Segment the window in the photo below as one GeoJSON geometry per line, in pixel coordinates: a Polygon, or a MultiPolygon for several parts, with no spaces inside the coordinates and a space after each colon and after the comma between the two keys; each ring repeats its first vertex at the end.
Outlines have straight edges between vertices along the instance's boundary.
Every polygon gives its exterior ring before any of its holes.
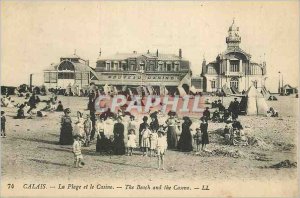
{"type": "Polygon", "coordinates": [[[44,82],[46,83],[50,83],[50,72],[45,72],[44,75],[44,82]]]}
{"type": "Polygon", "coordinates": [[[167,62],[166,67],[166,71],[171,71],[171,66],[172,66],[171,62],[167,62]]]}
{"type": "Polygon", "coordinates": [[[210,74],[216,74],[216,70],[211,66],[209,67],[208,68],[207,73],[210,74]]]}
{"type": "Polygon", "coordinates": [[[108,72],[111,68],[109,67],[111,67],[111,63],[110,62],[106,62],[106,70],[108,70],[108,72]]]}
{"type": "Polygon", "coordinates": [[[212,89],[216,88],[216,82],[215,81],[211,81],[211,87],[212,89]]]}
{"type": "Polygon", "coordinates": [[[138,69],[143,70],[145,69],[145,63],[146,62],[142,61],[139,63],[140,68],[138,69]]]}
{"type": "Polygon", "coordinates": [[[179,62],[175,62],[174,65],[174,71],[179,71],[179,62]]]}
{"type": "Polygon", "coordinates": [[[122,61],[122,70],[127,71],[129,70],[127,63],[124,61],[122,61]]]}
{"type": "Polygon", "coordinates": [[[255,80],[254,82],[253,80],[253,84],[256,89],[257,87],[257,81],[255,80]]]}
{"type": "Polygon", "coordinates": [[[239,61],[237,60],[231,60],[230,63],[230,72],[239,72],[239,61]]]}
{"type": "Polygon", "coordinates": [[[238,91],[239,87],[239,82],[237,78],[232,78],[230,82],[230,87],[233,88],[237,89],[238,91]]]}
{"type": "Polygon", "coordinates": [[[55,72],[51,72],[50,75],[50,83],[56,83],[57,81],[57,73],[55,72]]]}
{"type": "Polygon", "coordinates": [[[114,62],[112,70],[119,70],[119,63],[118,62],[114,62]]]}
{"type": "Polygon", "coordinates": [[[58,79],[74,79],[74,73],[72,72],[59,72],[58,75],[58,79]]]}
{"type": "Polygon", "coordinates": [[[65,70],[74,71],[75,70],[74,66],[71,62],[67,61],[64,61],[61,63],[60,64],[58,67],[59,72],[60,71],[65,70]]]}
{"type": "Polygon", "coordinates": [[[164,62],[160,61],[158,63],[158,71],[163,71],[163,63],[164,62]]]}

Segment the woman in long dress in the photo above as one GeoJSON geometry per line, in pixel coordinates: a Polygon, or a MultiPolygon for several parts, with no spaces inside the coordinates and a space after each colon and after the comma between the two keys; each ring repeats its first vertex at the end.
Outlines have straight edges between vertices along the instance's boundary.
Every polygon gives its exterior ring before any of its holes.
{"type": "Polygon", "coordinates": [[[205,150],[206,145],[209,144],[208,130],[208,124],[206,118],[202,118],[201,121],[202,119],[202,123],[200,124],[200,128],[202,136],[202,150],[205,150]]]}
{"type": "Polygon", "coordinates": [[[70,115],[69,115],[71,112],[69,108],[67,108],[64,110],[64,114],[65,114],[61,119],[61,130],[60,135],[59,144],[64,145],[72,145],[74,140],[73,141],[73,136],[72,132],[73,130],[72,125],[72,121],[70,115]]]}
{"type": "Polygon", "coordinates": [[[115,155],[123,155],[125,154],[125,150],[124,133],[124,126],[121,122],[121,118],[119,118],[118,117],[117,122],[114,126],[114,131],[113,129],[114,137],[114,149],[115,155]]]}
{"type": "Polygon", "coordinates": [[[178,149],[182,151],[187,152],[193,151],[192,140],[192,136],[190,127],[192,123],[192,122],[189,117],[185,117],[187,116],[183,117],[184,123],[183,121],[182,128],[182,133],[181,133],[178,145],[178,149]]]}
{"type": "Polygon", "coordinates": [[[166,123],[168,126],[167,137],[168,149],[176,149],[177,147],[177,121],[175,117],[176,113],[175,112],[171,112],[169,113],[169,117],[166,122],[166,123]]]}

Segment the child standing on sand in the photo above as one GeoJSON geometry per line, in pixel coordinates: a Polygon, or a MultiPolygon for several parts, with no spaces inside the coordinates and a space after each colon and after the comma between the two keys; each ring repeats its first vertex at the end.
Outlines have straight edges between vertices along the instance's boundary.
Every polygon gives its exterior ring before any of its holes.
{"type": "Polygon", "coordinates": [[[201,129],[200,128],[196,128],[196,134],[194,136],[194,141],[196,145],[196,152],[199,152],[200,151],[201,139],[202,135],[201,137],[201,129]]]}
{"type": "Polygon", "coordinates": [[[150,147],[150,136],[151,132],[149,128],[149,125],[147,124],[146,123],[145,128],[141,133],[142,135],[141,142],[141,146],[143,150],[143,156],[149,155],[148,154],[148,150],[150,147]]]}
{"type": "Polygon", "coordinates": [[[127,149],[127,154],[128,156],[132,156],[133,148],[136,148],[136,137],[134,129],[130,129],[129,132],[128,136],[127,149]]]}
{"type": "Polygon", "coordinates": [[[74,165],[76,168],[81,167],[84,165],[83,161],[83,157],[81,151],[81,146],[80,135],[76,135],[74,136],[73,151],[75,160],[74,161],[74,165]]]}
{"type": "Polygon", "coordinates": [[[6,118],[4,114],[6,113],[3,111],[1,111],[1,137],[4,137],[5,139],[6,135],[5,130],[6,118]]]}
{"type": "Polygon", "coordinates": [[[162,167],[163,170],[164,168],[164,161],[165,163],[164,157],[167,147],[167,140],[164,134],[165,134],[165,131],[163,129],[159,129],[158,131],[158,135],[156,148],[158,160],[158,168],[156,169],[160,169],[162,167]]]}

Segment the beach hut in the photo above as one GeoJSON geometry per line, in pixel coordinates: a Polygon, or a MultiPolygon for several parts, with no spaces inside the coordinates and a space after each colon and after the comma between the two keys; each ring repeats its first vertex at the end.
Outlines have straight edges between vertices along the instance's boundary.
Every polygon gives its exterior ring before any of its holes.
{"type": "Polygon", "coordinates": [[[246,93],[247,103],[246,111],[247,115],[266,115],[268,110],[268,106],[262,94],[253,86],[251,86],[246,93]]]}

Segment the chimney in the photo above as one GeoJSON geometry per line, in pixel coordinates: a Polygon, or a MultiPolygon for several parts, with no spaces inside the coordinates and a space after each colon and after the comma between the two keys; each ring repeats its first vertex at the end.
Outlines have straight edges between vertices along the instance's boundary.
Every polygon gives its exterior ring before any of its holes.
{"type": "Polygon", "coordinates": [[[179,58],[182,58],[182,51],[183,50],[179,49],[179,58]]]}
{"type": "Polygon", "coordinates": [[[150,51],[148,49],[147,54],[150,54],[150,51]]]}
{"type": "Polygon", "coordinates": [[[202,64],[202,70],[201,74],[202,76],[206,74],[207,73],[206,68],[206,61],[204,57],[202,64]]]}
{"type": "Polygon", "coordinates": [[[158,50],[157,48],[156,55],[158,58],[158,50]]]}
{"type": "Polygon", "coordinates": [[[136,52],[138,51],[133,51],[134,54],[138,53],[136,52]]]}
{"type": "Polygon", "coordinates": [[[89,65],[89,60],[86,60],[85,63],[88,67],[89,65]]]}
{"type": "Polygon", "coordinates": [[[100,47],[100,49],[99,53],[99,57],[101,57],[101,52],[102,54],[101,49],[100,47]]]}

